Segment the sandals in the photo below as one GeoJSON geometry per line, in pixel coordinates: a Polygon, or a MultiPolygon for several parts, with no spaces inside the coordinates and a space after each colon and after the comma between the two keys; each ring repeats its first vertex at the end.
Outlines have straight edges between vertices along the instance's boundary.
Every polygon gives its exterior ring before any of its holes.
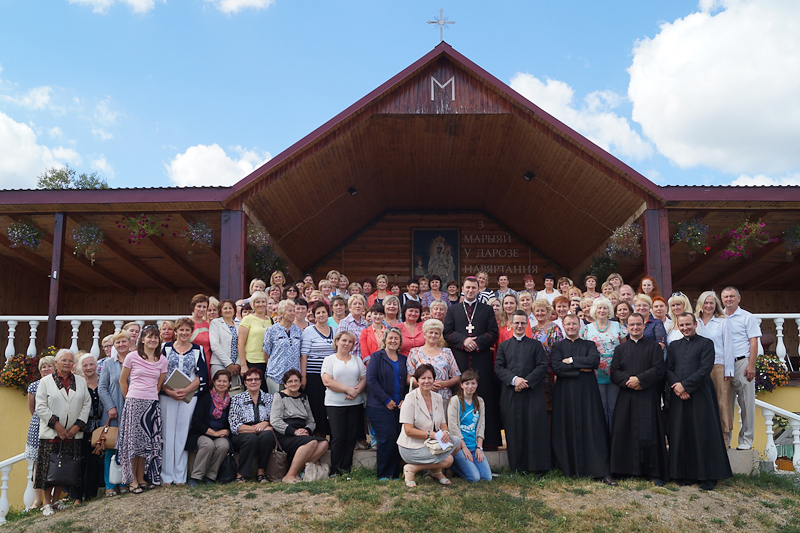
{"type": "Polygon", "coordinates": [[[260,474],[257,477],[257,482],[260,483],[266,483],[269,481],[266,475],[260,474]]]}
{"type": "Polygon", "coordinates": [[[409,469],[409,465],[405,465],[403,468],[404,481],[407,488],[413,488],[417,486],[416,482],[414,481],[415,473],[414,471],[409,469]]]}
{"type": "Polygon", "coordinates": [[[144,488],[143,490],[142,485],[138,485],[134,487],[132,487],[128,490],[133,494],[141,494],[144,492],[144,488]]]}
{"type": "Polygon", "coordinates": [[[117,496],[117,492],[113,489],[109,489],[105,490],[105,497],[108,498],[114,497],[117,496]]]}
{"type": "Polygon", "coordinates": [[[235,480],[236,483],[245,483],[246,481],[247,480],[243,477],[236,477],[235,480]]]}
{"type": "Polygon", "coordinates": [[[51,505],[53,511],[61,511],[65,509],[66,505],[60,500],[58,500],[51,505]]]}
{"type": "Polygon", "coordinates": [[[42,508],[42,512],[43,516],[47,517],[52,516],[56,513],[55,512],[51,505],[44,505],[42,508]]]}
{"type": "Polygon", "coordinates": [[[439,474],[431,474],[430,477],[438,481],[438,484],[448,486],[446,485],[451,485],[451,481],[441,472],[437,473],[439,474]]]}

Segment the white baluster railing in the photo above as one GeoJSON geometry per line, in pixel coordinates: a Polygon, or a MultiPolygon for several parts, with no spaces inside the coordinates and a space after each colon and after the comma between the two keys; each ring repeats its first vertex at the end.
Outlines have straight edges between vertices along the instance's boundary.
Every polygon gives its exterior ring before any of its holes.
{"type": "Polygon", "coordinates": [[[793,445],[794,449],[793,458],[793,465],[795,472],[800,473],[800,415],[794,413],[756,399],[756,406],[760,408],[765,420],[767,441],[765,449],[765,454],[768,460],[772,462],[774,467],[778,456],[777,451],[773,436],[773,419],[776,414],[788,419],[790,428],[793,436],[793,445]]]}
{"type": "MultiPolygon", "coordinates": [[[[9,483],[10,474],[15,464],[26,461],[24,452],[16,456],[0,462],[0,525],[5,524],[7,515],[10,508],[10,504],[8,496],[9,483]]],[[[23,495],[23,503],[26,509],[30,509],[34,502],[33,475],[33,465],[32,461],[28,461],[28,472],[26,489],[23,495]]]]}
{"type": "MultiPolygon", "coordinates": [[[[168,320],[174,321],[186,315],[137,315],[133,316],[119,315],[60,315],[55,318],[59,322],[69,322],[71,329],[71,342],[70,349],[74,352],[82,348],[80,337],[80,329],[83,323],[90,323],[92,327],[92,341],[90,352],[96,356],[100,356],[100,331],[104,323],[113,323],[115,333],[121,330],[123,325],[128,322],[135,322],[142,326],[148,323],[155,323],[160,326],[163,321],[168,320]]],[[[0,323],[7,323],[7,335],[4,352],[6,359],[18,353],[18,345],[25,340],[17,338],[21,324],[28,324],[30,332],[27,341],[26,354],[32,357],[38,354],[36,345],[38,328],[43,324],[47,324],[48,316],[0,316],[0,323]]],[[[0,328],[0,336],[4,333],[0,328]]]]}
{"type": "Polygon", "coordinates": [[[800,333],[800,313],[760,313],[755,315],[760,325],[763,320],[772,320],[775,326],[776,347],[775,351],[777,356],[786,364],[789,370],[794,371],[794,368],[790,358],[791,355],[797,356],[799,354],[789,354],[784,341],[784,326],[786,319],[794,320],[800,333]]]}

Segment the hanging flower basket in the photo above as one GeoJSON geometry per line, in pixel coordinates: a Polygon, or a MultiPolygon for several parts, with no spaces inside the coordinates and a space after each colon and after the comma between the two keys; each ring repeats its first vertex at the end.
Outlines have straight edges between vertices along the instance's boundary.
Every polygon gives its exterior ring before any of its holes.
{"type": "Polygon", "coordinates": [[[676,230],[673,236],[673,242],[677,243],[684,242],[688,245],[690,252],[705,254],[711,248],[707,244],[709,226],[702,223],[702,218],[693,217],[687,221],[681,221],[676,224],[676,230]]]}
{"type": "Polygon", "coordinates": [[[269,279],[270,275],[276,270],[285,271],[287,266],[285,258],[281,257],[276,254],[269,241],[269,237],[266,232],[252,223],[248,223],[247,234],[247,248],[246,252],[247,260],[247,265],[252,275],[264,279],[269,279]]]}
{"type": "Polygon", "coordinates": [[[16,222],[12,222],[8,227],[7,234],[12,248],[27,247],[35,251],[39,251],[43,236],[43,231],[29,218],[22,221],[16,222]]]}
{"type": "Polygon", "coordinates": [[[164,236],[164,229],[168,229],[168,223],[171,217],[167,216],[163,221],[159,216],[144,214],[124,217],[116,221],[117,227],[126,229],[131,232],[128,241],[131,244],[140,244],[146,239],[151,236],[164,236]]]}
{"type": "Polygon", "coordinates": [[[790,251],[800,248],[800,223],[788,227],[784,232],[784,240],[787,248],[790,251]]]}
{"type": "Polygon", "coordinates": [[[715,238],[720,239],[726,236],[730,238],[730,243],[720,256],[720,259],[735,260],[741,258],[752,258],[753,251],[759,249],[772,242],[778,242],[778,238],[772,238],[766,228],[766,224],[759,219],[757,222],[751,222],[745,219],[736,225],[720,234],[715,238]]]}
{"type": "MultiPolygon", "coordinates": [[[[193,246],[196,244],[200,244],[209,247],[213,246],[213,230],[209,225],[202,221],[198,221],[193,223],[187,223],[187,225],[181,232],[180,236],[184,238],[187,244],[193,246]]],[[[175,233],[173,236],[177,236],[175,233]]]]}
{"type": "Polygon", "coordinates": [[[95,260],[96,256],[100,249],[101,244],[105,241],[105,237],[99,225],[92,223],[82,223],[72,229],[72,238],[75,243],[74,253],[76,256],[83,254],[93,264],[95,260]]]}
{"type": "Polygon", "coordinates": [[[786,385],[789,379],[789,374],[785,365],[777,355],[773,354],[765,354],[758,356],[756,364],[756,375],[755,380],[756,392],[772,392],[775,388],[786,385]]]}
{"type": "Polygon", "coordinates": [[[606,250],[605,255],[609,257],[617,260],[640,256],[642,251],[640,242],[642,237],[642,227],[636,222],[621,226],[614,230],[611,236],[606,250]]]}

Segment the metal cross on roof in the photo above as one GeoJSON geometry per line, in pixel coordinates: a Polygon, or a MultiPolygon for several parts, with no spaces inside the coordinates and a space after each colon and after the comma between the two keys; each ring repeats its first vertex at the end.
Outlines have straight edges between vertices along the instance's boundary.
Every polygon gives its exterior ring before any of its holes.
{"type": "Polygon", "coordinates": [[[438,24],[440,31],[440,42],[443,42],[443,30],[447,28],[446,24],[455,24],[455,21],[450,21],[445,17],[443,15],[443,11],[441,8],[439,11],[439,17],[431,21],[426,21],[430,24],[438,24]]]}

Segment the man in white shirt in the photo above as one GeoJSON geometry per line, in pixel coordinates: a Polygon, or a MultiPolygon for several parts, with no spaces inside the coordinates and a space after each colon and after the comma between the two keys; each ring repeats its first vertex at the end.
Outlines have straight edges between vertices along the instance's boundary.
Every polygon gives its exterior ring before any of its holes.
{"type": "MultiPolygon", "coordinates": [[[[739,433],[737,450],[748,450],[752,448],[754,432],[755,396],[755,385],[756,363],[758,352],[758,340],[761,336],[760,328],[754,315],[738,307],[741,300],[740,292],[734,287],[730,286],[723,289],[721,296],[727,318],[727,323],[729,328],[734,357],[734,374],[731,386],[731,410],[737,400],[741,413],[741,425],[739,433]]],[[[731,445],[732,432],[725,434],[726,444],[731,445]]]]}
{"type": "Polygon", "coordinates": [[[620,287],[619,292],[619,300],[624,301],[632,305],[632,301],[635,294],[633,288],[629,285],[625,284],[620,287]]]}

